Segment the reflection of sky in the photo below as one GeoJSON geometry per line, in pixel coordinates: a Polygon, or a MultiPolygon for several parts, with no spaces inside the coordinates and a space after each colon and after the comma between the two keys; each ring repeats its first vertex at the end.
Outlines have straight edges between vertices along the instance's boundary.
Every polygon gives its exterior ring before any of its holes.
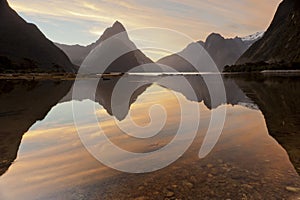
{"type": "MultiPolygon", "coordinates": [[[[0,194],[4,200],[34,199],[32,197],[43,199],[48,195],[58,195],[63,199],[70,199],[70,196],[64,197],[66,190],[82,187],[88,184],[98,184],[105,179],[114,177],[120,173],[103,166],[90,155],[81,144],[74,126],[71,110],[71,102],[57,105],[49,112],[45,119],[35,124],[24,136],[17,158],[8,171],[0,179],[0,194]]],[[[213,156],[221,156],[222,160],[230,159],[238,164],[244,163],[246,167],[260,165],[261,176],[270,176],[276,170],[283,174],[293,169],[285,152],[274,140],[269,137],[261,112],[237,106],[228,106],[228,111],[226,123],[220,140],[212,153],[213,156]]],[[[178,120],[178,105],[174,95],[170,95],[170,91],[154,85],[138,98],[132,106],[131,114],[135,122],[141,125],[146,125],[150,121],[146,110],[153,104],[162,103],[169,115],[165,134],[157,138],[138,143],[127,141],[128,137],[116,134],[117,130],[114,126],[114,117],[109,116],[101,106],[97,106],[96,113],[100,120],[100,124],[106,129],[106,133],[117,144],[129,150],[153,149],[166,144],[172,136],[178,120]]],[[[193,154],[197,155],[210,118],[210,111],[201,103],[199,107],[201,111],[201,125],[194,146],[193,154]]],[[[82,109],[82,120],[87,120],[84,127],[91,135],[90,139],[94,140],[93,135],[97,130],[98,124],[88,123],[91,113],[87,113],[82,109]]],[[[188,108],[197,103],[188,101],[180,94],[179,98],[183,101],[183,106],[188,108]]],[[[75,102],[83,106],[92,103],[91,101],[75,102]]],[[[192,121],[193,117],[186,113],[188,118],[192,121]]],[[[190,159],[195,157],[188,156],[184,159],[190,159]]],[[[159,118],[158,114],[154,113],[155,118],[159,118]]],[[[285,176],[276,181],[283,181],[285,176]]],[[[124,122],[129,120],[128,115],[124,122]]],[[[165,168],[162,172],[169,169],[165,168]]]]}
{"type": "Polygon", "coordinates": [[[8,0],[12,7],[25,19],[38,25],[41,29],[51,40],[62,43],[73,44],[77,43],[84,44],[88,44],[94,42],[106,28],[110,26],[114,21],[119,20],[129,29],[133,29],[145,27],[159,27],[172,29],[186,34],[195,40],[204,40],[209,33],[214,32],[218,32],[227,37],[231,37],[248,35],[258,31],[265,30],[268,26],[278,5],[281,0],[270,0],[266,1],[252,0],[229,0],[225,2],[216,0],[188,0],[184,1],[174,0],[153,1],[143,0],[128,0],[124,1],[106,0],[71,0],[67,1],[57,0],[39,1],[41,0],[8,0]]]}

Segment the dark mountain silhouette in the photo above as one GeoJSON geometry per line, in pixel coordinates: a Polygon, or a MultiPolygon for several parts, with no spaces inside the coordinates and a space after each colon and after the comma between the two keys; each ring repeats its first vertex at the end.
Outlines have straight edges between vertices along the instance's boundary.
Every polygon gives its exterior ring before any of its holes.
{"type": "MultiPolygon", "coordinates": [[[[261,35],[257,35],[256,37],[252,37],[238,38],[240,37],[226,39],[219,34],[215,33],[211,33],[207,38],[205,42],[200,41],[198,42],[207,52],[211,57],[220,71],[222,71],[225,66],[234,64],[237,60],[254,42],[258,40],[261,35]]],[[[178,71],[195,71],[195,69],[184,59],[179,55],[183,52],[179,52],[178,54],[174,54],[163,58],[157,62],[163,64],[170,66],[174,68],[178,71]]],[[[193,47],[193,44],[189,44],[183,51],[191,51],[191,47],[193,47]]],[[[202,52],[194,52],[193,54],[197,57],[202,52]]]]}
{"type": "Polygon", "coordinates": [[[109,67],[103,66],[94,66],[96,67],[88,66],[85,67],[88,72],[96,73],[100,72],[99,67],[103,67],[107,68],[106,72],[126,72],[131,69],[137,66],[148,63],[153,63],[150,59],[143,54],[128,37],[126,30],[120,22],[116,21],[112,27],[106,29],[103,34],[96,42],[84,47],[79,45],[69,46],[70,45],[55,44],[59,47],[67,54],[73,63],[79,66],[83,63],[84,59],[96,48],[100,47],[99,53],[93,54],[94,58],[93,61],[97,62],[97,60],[101,61],[107,59],[108,55],[114,54],[116,52],[121,48],[126,49],[126,53],[121,55],[117,58],[112,61],[114,62],[110,64],[109,67]],[[102,47],[97,46],[103,43],[102,47]]]}
{"type": "Polygon", "coordinates": [[[258,41],[249,48],[241,57],[236,64],[239,65],[249,63],[257,63],[261,62],[274,63],[284,62],[282,63],[300,62],[300,4],[299,0],[284,0],[279,6],[272,22],[261,40],[258,41]]]}
{"type": "Polygon", "coordinates": [[[75,68],[66,55],[49,40],[48,40],[36,26],[28,23],[19,16],[14,10],[10,8],[8,2],[5,0],[0,0],[0,71],[13,70],[48,72],[74,72],[75,68]]]}
{"type": "Polygon", "coordinates": [[[4,80],[0,80],[0,102],[1,106],[0,111],[0,121],[1,125],[0,132],[0,176],[5,173],[17,156],[17,152],[23,135],[35,122],[44,118],[54,105],[56,105],[63,96],[68,92],[72,85],[72,81],[57,82],[53,81],[46,81],[4,80]]]}

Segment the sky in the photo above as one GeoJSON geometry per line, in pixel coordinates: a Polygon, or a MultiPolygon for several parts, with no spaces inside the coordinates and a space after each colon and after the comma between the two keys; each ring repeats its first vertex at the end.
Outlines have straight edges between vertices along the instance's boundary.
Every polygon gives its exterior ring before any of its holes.
{"type": "MultiPolygon", "coordinates": [[[[155,27],[164,28],[178,32],[189,37],[194,41],[203,40],[212,32],[219,33],[225,37],[245,36],[259,31],[263,31],[267,29],[281,0],[228,0],[224,1],[216,0],[66,0],[8,0],[10,5],[14,9],[27,21],[36,24],[49,39],[55,42],[67,44],[76,44],[87,45],[97,40],[106,28],[111,26],[117,19],[129,30],[139,29],[147,27],[155,27]]],[[[131,39],[136,39],[144,33],[140,32],[140,34],[130,35],[131,39]]],[[[164,39],[170,34],[166,32],[164,37],[156,34],[155,37],[164,39]]],[[[189,42],[183,40],[178,47],[181,48],[189,42]]],[[[139,40],[149,41],[145,38],[139,40]]]]}

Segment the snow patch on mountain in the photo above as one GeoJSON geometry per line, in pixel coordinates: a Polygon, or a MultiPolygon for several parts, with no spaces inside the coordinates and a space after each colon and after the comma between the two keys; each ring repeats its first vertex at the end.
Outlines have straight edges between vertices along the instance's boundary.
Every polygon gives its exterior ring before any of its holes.
{"type": "Polygon", "coordinates": [[[242,41],[245,41],[243,42],[248,41],[252,41],[257,40],[263,37],[263,36],[265,32],[263,30],[262,32],[258,32],[244,37],[241,37],[242,41]]]}

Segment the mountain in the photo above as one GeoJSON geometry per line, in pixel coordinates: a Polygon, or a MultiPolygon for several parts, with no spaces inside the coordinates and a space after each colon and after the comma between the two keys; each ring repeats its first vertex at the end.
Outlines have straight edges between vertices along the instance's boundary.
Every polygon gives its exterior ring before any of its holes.
{"type": "Polygon", "coordinates": [[[201,50],[199,46],[199,45],[203,46],[205,44],[201,41],[193,43],[190,44],[184,49],[180,52],[164,57],[157,61],[158,64],[166,65],[179,72],[192,72],[197,71],[193,65],[185,59],[187,56],[192,55],[192,59],[195,59],[195,62],[193,62],[197,65],[198,61],[197,63],[198,54],[200,54],[201,50]]]}
{"type": "MultiPolygon", "coordinates": [[[[222,71],[225,66],[234,64],[241,55],[256,41],[260,38],[262,34],[253,35],[242,38],[238,37],[232,38],[227,39],[216,33],[211,33],[207,38],[205,42],[200,41],[198,42],[207,52],[211,57],[220,71],[222,71]]],[[[193,45],[193,43],[186,47],[183,51],[163,58],[158,61],[158,63],[163,64],[174,67],[177,71],[195,71],[192,67],[186,60],[178,55],[185,51],[189,51],[193,45]]],[[[196,57],[201,53],[194,53],[196,57]]]]}
{"type": "MultiPolygon", "coordinates": [[[[113,25],[105,30],[103,34],[96,42],[91,44],[87,46],[73,45],[74,46],[59,44],[55,44],[60,48],[66,53],[73,63],[79,66],[82,64],[85,59],[94,49],[99,47],[99,51],[98,55],[94,54],[97,60],[101,61],[101,58],[104,58],[104,55],[107,54],[111,55],[118,51],[118,49],[127,48],[127,53],[114,60],[112,64],[108,67],[109,69],[105,72],[125,72],[139,65],[149,63],[153,63],[153,61],[144,55],[135,45],[129,38],[125,28],[120,22],[116,21],[113,25]],[[100,48],[99,45],[101,44],[103,45],[100,48]],[[106,44],[103,44],[105,40],[106,44]]],[[[97,73],[100,70],[95,68],[93,69],[89,68],[88,71],[97,73]]]]}
{"type": "Polygon", "coordinates": [[[285,63],[300,62],[300,4],[299,0],[285,0],[281,2],[278,8],[271,24],[264,35],[262,39],[258,41],[249,48],[241,57],[236,64],[240,65],[248,63],[257,63],[261,62],[274,63],[285,63]]]}
{"type": "Polygon", "coordinates": [[[80,66],[87,55],[90,53],[91,49],[77,44],[78,45],[68,45],[55,43],[55,45],[63,51],[69,58],[72,63],[77,66],[80,66]]]}
{"type": "Polygon", "coordinates": [[[218,34],[212,33],[214,34],[209,35],[207,39],[206,40],[204,48],[205,48],[212,58],[221,72],[221,69],[222,71],[224,66],[229,65],[235,63],[238,58],[246,51],[248,47],[248,42],[246,45],[242,40],[242,39],[237,37],[235,38],[226,39],[219,34],[218,34]]]}
{"type": "Polygon", "coordinates": [[[68,45],[56,43],[55,44],[66,53],[74,65],[80,66],[88,54],[97,46],[106,39],[112,36],[122,32],[126,31],[124,27],[120,22],[116,21],[113,25],[113,26],[106,29],[101,37],[95,42],[87,46],[75,45],[68,45]]]}
{"type": "Polygon", "coordinates": [[[6,0],[0,0],[0,71],[15,70],[34,72],[32,71],[43,72],[74,72],[75,70],[72,64],[66,55],[49,40],[42,33],[35,25],[28,23],[24,20],[11,8],[6,0]]]}

